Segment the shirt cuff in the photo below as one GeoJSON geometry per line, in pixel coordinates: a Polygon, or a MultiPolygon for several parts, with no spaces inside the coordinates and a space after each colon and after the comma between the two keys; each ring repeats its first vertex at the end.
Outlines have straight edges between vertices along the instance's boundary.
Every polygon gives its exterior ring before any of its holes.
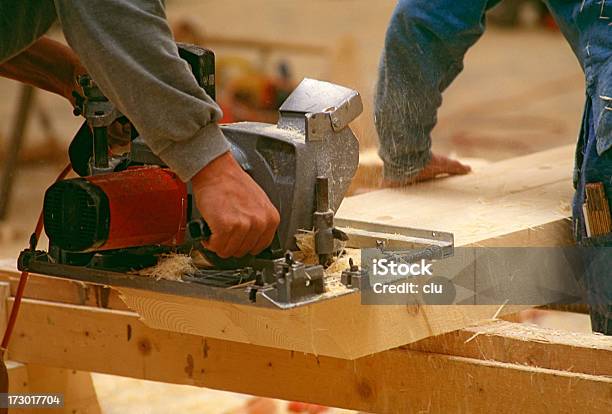
{"type": "Polygon", "coordinates": [[[230,144],[223,134],[218,124],[213,122],[200,129],[194,137],[186,141],[173,142],[170,146],[161,151],[158,155],[178,176],[182,181],[187,182],[204,167],[216,158],[230,150],[230,144]]]}
{"type": "Polygon", "coordinates": [[[405,158],[397,161],[395,160],[392,161],[387,159],[381,155],[384,161],[383,174],[385,180],[401,183],[407,183],[413,180],[424,168],[430,161],[432,156],[432,154],[430,150],[418,153],[415,153],[405,156],[405,158]]]}

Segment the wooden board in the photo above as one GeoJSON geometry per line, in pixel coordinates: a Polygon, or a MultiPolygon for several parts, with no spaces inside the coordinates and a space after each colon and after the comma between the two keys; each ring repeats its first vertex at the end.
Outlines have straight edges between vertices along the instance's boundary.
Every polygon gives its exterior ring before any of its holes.
{"type": "MultiPolygon", "coordinates": [[[[107,301],[99,301],[96,292],[99,286],[38,275],[30,275],[31,288],[26,289],[26,297],[70,304],[87,305],[120,310],[128,309],[118,300],[120,295],[127,305],[138,313],[146,324],[154,328],[240,342],[348,359],[353,359],[416,341],[425,337],[453,330],[500,315],[516,312],[524,307],[491,305],[471,306],[361,306],[359,294],[349,295],[298,308],[286,310],[269,309],[127,289],[110,290],[107,301]]],[[[0,266],[0,280],[10,281],[12,294],[19,273],[4,260],[5,267],[0,266]]]]}
{"type": "Polygon", "coordinates": [[[416,349],[394,349],[352,361],[152,329],[143,324],[134,313],[25,299],[8,354],[12,360],[27,363],[45,363],[60,367],[99,372],[173,383],[193,385],[381,413],[430,412],[515,412],[536,413],[609,412],[612,408],[612,374],[608,361],[612,360],[612,346],[609,340],[595,335],[583,335],[579,341],[565,333],[514,325],[503,322],[463,331],[458,339],[446,335],[428,339],[429,345],[416,349]],[[558,370],[571,364],[573,358],[581,361],[572,372],[558,370]],[[556,347],[553,358],[546,357],[550,344],[556,347]],[[609,377],[592,375],[596,370],[609,377]],[[466,344],[465,340],[480,332],[466,344]],[[507,349],[508,341],[516,341],[507,349]],[[534,338],[547,338],[538,342],[534,338]]]}
{"type": "Polygon", "coordinates": [[[402,189],[385,189],[351,197],[344,200],[336,216],[336,225],[359,228],[363,223],[428,229],[455,233],[455,245],[512,246],[553,246],[572,243],[570,225],[567,219],[571,214],[570,208],[573,191],[571,182],[574,150],[572,146],[566,146],[488,165],[478,172],[463,176],[452,177],[412,186],[402,189]]]}
{"type": "MultiPolygon", "coordinates": [[[[422,306],[386,305],[382,306],[362,305],[358,294],[347,295],[302,307],[285,310],[259,308],[121,288],[121,295],[126,304],[140,315],[145,324],[154,328],[240,342],[347,359],[353,359],[416,341],[425,337],[453,330],[491,318],[500,310],[500,305],[422,306]]],[[[524,308],[523,306],[501,307],[501,314],[512,313],[524,308]]]]}

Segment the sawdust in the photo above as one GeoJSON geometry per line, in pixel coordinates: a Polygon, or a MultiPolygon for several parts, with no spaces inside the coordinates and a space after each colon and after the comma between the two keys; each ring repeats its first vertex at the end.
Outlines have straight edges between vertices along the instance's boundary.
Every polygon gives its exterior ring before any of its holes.
{"type": "Polygon", "coordinates": [[[309,265],[313,265],[318,263],[318,257],[315,250],[314,231],[306,230],[300,230],[295,236],[297,246],[300,251],[294,252],[294,258],[299,261],[305,264],[309,265]]]}
{"type": "MultiPolygon", "coordinates": [[[[361,251],[358,249],[344,248],[345,242],[335,241],[342,244],[336,246],[341,253],[338,257],[335,257],[333,261],[325,270],[325,290],[328,292],[337,292],[344,291],[348,288],[339,282],[342,271],[349,268],[349,260],[352,259],[354,264],[360,266],[361,262],[361,251]]],[[[306,230],[302,230],[295,235],[296,241],[299,251],[294,252],[294,258],[303,263],[310,265],[318,264],[318,257],[315,251],[314,232],[306,230]]]]}
{"type": "MultiPolygon", "coordinates": [[[[198,269],[198,267],[209,267],[210,265],[201,254],[196,254],[191,256],[183,254],[171,253],[160,255],[157,265],[130,272],[132,274],[153,278],[156,280],[164,279],[174,281],[182,281],[182,277],[187,274],[194,274],[198,269]]],[[[354,264],[360,265],[361,254],[359,249],[352,249],[344,248],[345,243],[340,241],[336,241],[336,250],[342,252],[339,256],[335,257],[331,264],[325,269],[325,279],[326,290],[332,292],[346,289],[340,282],[340,278],[342,271],[349,268],[349,260],[352,259],[354,264]]],[[[295,236],[297,245],[299,250],[293,253],[295,259],[307,265],[313,265],[318,264],[318,256],[315,250],[314,232],[307,230],[301,230],[295,236]]]]}
{"type": "MultiPolygon", "coordinates": [[[[310,265],[318,264],[318,256],[315,249],[314,231],[310,230],[301,230],[295,235],[296,243],[299,251],[293,253],[295,259],[305,264],[310,265]]],[[[345,269],[349,267],[348,262],[348,257],[345,252],[346,241],[334,240],[334,250],[342,253],[333,259],[333,261],[326,270],[326,274],[333,275],[331,274],[340,273],[345,269]]]]}
{"type": "Polygon", "coordinates": [[[329,267],[325,271],[326,275],[331,276],[337,275],[338,277],[342,272],[342,271],[349,268],[349,260],[352,259],[354,265],[360,266],[361,262],[361,249],[345,248],[341,255],[335,259],[329,267]]]}
{"type": "Polygon", "coordinates": [[[160,255],[157,265],[134,271],[130,273],[153,278],[158,281],[162,279],[176,281],[182,281],[182,277],[183,275],[195,273],[197,269],[192,258],[188,255],[172,253],[160,255]]]}

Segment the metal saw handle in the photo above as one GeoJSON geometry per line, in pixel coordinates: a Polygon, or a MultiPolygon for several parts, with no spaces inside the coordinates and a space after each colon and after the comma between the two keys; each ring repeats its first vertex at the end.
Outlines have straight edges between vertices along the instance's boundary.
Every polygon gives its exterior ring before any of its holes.
{"type": "Polygon", "coordinates": [[[188,231],[190,236],[193,240],[202,241],[206,241],[212,236],[212,232],[209,226],[204,219],[200,218],[200,219],[190,221],[188,224],[188,231]]]}

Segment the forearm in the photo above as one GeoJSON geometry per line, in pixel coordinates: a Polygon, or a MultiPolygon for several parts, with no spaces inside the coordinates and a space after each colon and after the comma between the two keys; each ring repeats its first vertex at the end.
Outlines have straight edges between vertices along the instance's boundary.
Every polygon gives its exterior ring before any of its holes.
{"type": "Polygon", "coordinates": [[[190,179],[207,164],[229,150],[229,145],[216,122],[221,118],[221,111],[215,102],[199,87],[186,62],[181,59],[166,20],[162,0],[111,0],[99,1],[55,0],[58,16],[69,44],[75,49],[88,71],[104,93],[130,120],[153,151],[185,181],[190,179]]]}
{"type": "Polygon", "coordinates": [[[391,180],[408,180],[417,175],[431,159],[431,132],[437,122],[437,111],[442,102],[442,93],[463,68],[463,57],[470,46],[474,44],[484,31],[484,13],[495,1],[462,2],[437,0],[433,1],[401,0],[394,12],[386,36],[375,99],[375,121],[380,141],[380,154],[385,163],[385,177],[391,180]]]}
{"type": "Polygon", "coordinates": [[[72,102],[71,92],[77,87],[76,80],[78,75],[84,73],[84,69],[75,53],[68,47],[51,39],[43,37],[26,50],[0,65],[0,76],[10,78],[48,91],[65,97],[72,102]]]}

